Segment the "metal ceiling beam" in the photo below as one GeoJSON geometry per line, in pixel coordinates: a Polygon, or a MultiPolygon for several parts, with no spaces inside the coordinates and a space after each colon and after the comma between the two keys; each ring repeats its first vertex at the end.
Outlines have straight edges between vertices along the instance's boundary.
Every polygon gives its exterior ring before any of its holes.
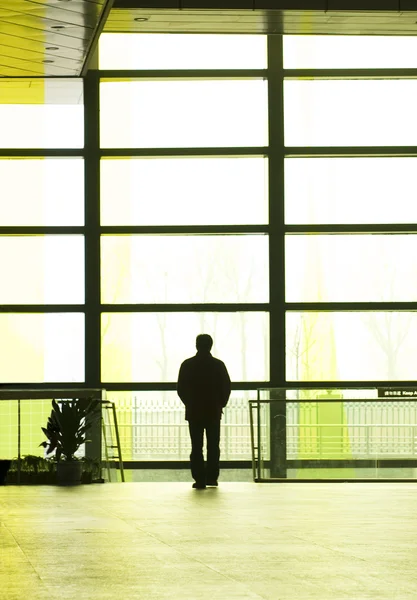
{"type": "Polygon", "coordinates": [[[105,32],[144,33],[182,33],[253,34],[356,35],[413,36],[417,35],[417,0],[114,0],[114,5],[104,29],[105,32]]]}
{"type": "Polygon", "coordinates": [[[112,9],[114,4],[114,0],[106,0],[105,2],[94,32],[93,36],[91,38],[84,63],[81,73],[82,76],[85,77],[89,69],[93,64],[93,60],[95,55],[99,40],[101,34],[112,9]]]}
{"type": "Polygon", "coordinates": [[[344,11],[370,11],[385,12],[390,11],[394,12],[417,11],[417,0],[115,0],[114,9],[169,9],[192,10],[217,9],[226,10],[230,9],[243,10],[283,10],[344,11]]]}

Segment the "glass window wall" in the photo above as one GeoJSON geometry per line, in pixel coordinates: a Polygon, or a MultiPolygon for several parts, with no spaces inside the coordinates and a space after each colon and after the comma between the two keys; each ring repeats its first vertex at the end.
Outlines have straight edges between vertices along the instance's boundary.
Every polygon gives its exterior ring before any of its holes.
{"type": "Polygon", "coordinates": [[[187,304],[192,303],[241,303],[268,302],[268,238],[264,236],[233,236],[211,235],[165,236],[103,236],[101,242],[102,275],[101,280],[102,303],[106,304],[175,303],[187,304]]]}
{"type": "Polygon", "coordinates": [[[84,325],[84,315],[80,313],[23,314],[9,313],[0,315],[0,329],[2,337],[2,342],[0,346],[0,383],[35,383],[39,384],[51,382],[67,383],[74,382],[80,383],[84,381],[84,346],[85,342],[84,325]]]}
{"type": "Polygon", "coordinates": [[[2,226],[84,226],[84,162],[82,158],[0,158],[0,178],[2,189],[0,196],[0,222],[2,226]]]}
{"type": "Polygon", "coordinates": [[[365,234],[349,235],[315,235],[290,235],[286,237],[286,298],[288,302],[417,302],[417,235],[369,235],[365,234]]]}
{"type": "Polygon", "coordinates": [[[128,81],[103,81],[100,86],[100,128],[102,148],[154,148],[175,147],[179,148],[206,147],[262,147],[268,145],[267,100],[267,82],[262,80],[193,80],[149,81],[132,80],[128,81]]]}
{"type": "Polygon", "coordinates": [[[158,69],[263,69],[267,67],[267,38],[263,35],[195,34],[151,34],[133,35],[129,33],[105,33],[100,36],[99,53],[99,59],[100,69],[135,69],[139,70],[158,69]]]}
{"type": "Polygon", "coordinates": [[[284,69],[354,69],[379,68],[383,69],[394,68],[417,68],[417,39],[413,36],[369,36],[363,35],[359,36],[351,35],[347,36],[321,35],[287,35],[283,37],[284,55],[284,69]]]}
{"type": "Polygon", "coordinates": [[[18,235],[10,236],[0,236],[0,280],[2,284],[0,288],[0,304],[84,304],[84,237],[71,235],[22,236],[18,235]]]}
{"type": "Polygon", "coordinates": [[[417,313],[408,311],[394,311],[344,312],[288,312],[286,319],[286,336],[287,380],[292,381],[383,381],[412,381],[415,376],[415,357],[417,350],[417,313]]]}
{"type": "Polygon", "coordinates": [[[101,161],[101,224],[114,226],[121,225],[224,225],[233,224],[237,225],[266,224],[268,220],[268,162],[266,158],[249,156],[235,157],[199,157],[139,158],[105,159],[101,161]]]}
{"type": "MultiPolygon", "coordinates": [[[[100,50],[101,69],[165,70],[164,74],[138,72],[127,81],[119,71],[88,74],[85,88],[90,94],[85,125],[82,80],[7,80],[0,82],[1,178],[0,221],[1,279],[8,283],[0,293],[0,303],[15,305],[16,311],[0,315],[4,340],[0,377],[3,382],[57,383],[74,382],[100,386],[97,358],[101,352],[101,378],[110,393],[132,394],[122,419],[124,440],[130,444],[132,460],[146,456],[140,441],[144,423],[139,423],[133,397],[152,404],[155,414],[173,411],[177,420],[182,409],[174,389],[180,363],[195,352],[195,336],[202,331],[212,334],[215,344],[213,353],[226,362],[234,383],[255,389],[259,385],[285,385],[284,372],[289,382],[413,381],[417,322],[415,318],[417,207],[414,182],[417,130],[414,117],[417,94],[417,79],[393,70],[415,66],[414,40],[407,38],[285,36],[283,57],[275,36],[269,41],[269,70],[254,77],[253,69],[266,69],[266,36],[103,35],[100,50]],[[357,69],[357,75],[313,74],[310,79],[285,79],[281,98],[282,65],[287,69],[357,69]],[[393,68],[392,77],[377,78],[365,68],[393,68]],[[210,79],[206,69],[239,69],[239,74],[224,73],[210,79]],[[327,302],[325,311],[309,311],[309,303],[327,302]],[[95,119],[100,119],[100,141],[94,141],[95,119]],[[174,75],[173,69],[200,70],[189,74],[174,75]],[[40,313],[31,313],[28,304],[38,304],[40,313]],[[231,303],[231,307],[213,310],[217,303],[231,303]],[[101,319],[101,340],[93,326],[101,319]],[[90,134],[84,150],[84,124],[90,134]],[[86,329],[91,352],[85,353],[86,329]],[[365,307],[349,306],[356,301],[366,303],[365,307]],[[98,93],[101,106],[91,104],[98,93]],[[285,130],[285,147],[278,134],[285,130]],[[99,186],[96,168],[101,161],[99,186]]],[[[158,449],[151,457],[171,457],[178,451],[176,434],[186,425],[173,422],[168,447],[154,433],[161,424],[160,418],[148,440],[158,449]]],[[[233,440],[239,436],[237,413],[225,412],[233,440]]],[[[244,456],[233,449],[229,457],[244,456]]]]}
{"type": "Polygon", "coordinates": [[[267,381],[269,377],[269,319],[267,313],[247,312],[225,313],[189,312],[167,313],[102,313],[102,382],[173,382],[177,380],[180,365],[182,361],[196,353],[195,344],[196,334],[207,333],[213,337],[214,343],[212,353],[226,363],[232,381],[267,381]]]}
{"type": "Polygon", "coordinates": [[[284,85],[285,119],[285,146],[343,146],[417,146],[417,122],[413,117],[417,100],[417,80],[412,79],[386,80],[285,80],[284,85]]]}
{"type": "Polygon", "coordinates": [[[29,149],[42,148],[82,148],[84,143],[83,83],[81,79],[41,79],[35,80],[15,79],[0,81],[0,148],[25,148],[29,149]]]}
{"type": "Polygon", "coordinates": [[[417,157],[337,157],[285,158],[285,219],[287,224],[304,224],[308,225],[327,224],[386,224],[417,223],[417,191],[414,185],[414,180],[417,163],[417,157]]]}

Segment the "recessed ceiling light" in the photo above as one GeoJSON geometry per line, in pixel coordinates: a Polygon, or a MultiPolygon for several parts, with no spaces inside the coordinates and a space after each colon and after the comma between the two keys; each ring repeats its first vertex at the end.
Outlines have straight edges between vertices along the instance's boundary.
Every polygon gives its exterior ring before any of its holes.
{"type": "Polygon", "coordinates": [[[133,19],[135,20],[133,21],[140,22],[145,22],[149,20],[149,17],[137,17],[133,19]]]}

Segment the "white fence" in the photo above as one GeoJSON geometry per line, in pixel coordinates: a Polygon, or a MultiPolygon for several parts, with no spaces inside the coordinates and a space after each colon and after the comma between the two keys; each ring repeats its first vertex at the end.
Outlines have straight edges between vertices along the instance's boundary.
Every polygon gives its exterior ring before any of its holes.
{"type": "MultiPolygon", "coordinates": [[[[353,401],[343,401],[344,416],[338,421],[322,424],[317,416],[317,402],[303,403],[303,417],[300,423],[300,404],[287,402],[287,459],[305,458],[320,459],[339,457],[362,459],[381,457],[388,458],[411,458],[417,456],[417,401],[380,402],[376,400],[367,402],[353,401]]],[[[180,401],[172,397],[146,399],[142,397],[130,396],[116,399],[118,420],[124,460],[188,460],[190,449],[188,425],[184,418],[184,408],[180,401]]],[[[231,397],[223,415],[221,441],[222,460],[251,460],[251,448],[248,397],[231,397]]],[[[267,414],[263,418],[261,425],[263,441],[267,447],[270,427],[267,414]]],[[[112,400],[111,392],[108,396],[112,400]]]]}

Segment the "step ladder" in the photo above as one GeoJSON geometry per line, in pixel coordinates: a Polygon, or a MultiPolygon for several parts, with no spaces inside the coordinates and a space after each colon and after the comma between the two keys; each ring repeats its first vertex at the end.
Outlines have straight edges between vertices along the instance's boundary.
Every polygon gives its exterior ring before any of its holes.
{"type": "Polygon", "coordinates": [[[103,446],[108,477],[108,481],[111,482],[111,468],[110,463],[118,463],[118,467],[120,471],[121,481],[125,482],[122,454],[117,418],[115,403],[104,399],[102,402],[102,436],[103,446]]]}

